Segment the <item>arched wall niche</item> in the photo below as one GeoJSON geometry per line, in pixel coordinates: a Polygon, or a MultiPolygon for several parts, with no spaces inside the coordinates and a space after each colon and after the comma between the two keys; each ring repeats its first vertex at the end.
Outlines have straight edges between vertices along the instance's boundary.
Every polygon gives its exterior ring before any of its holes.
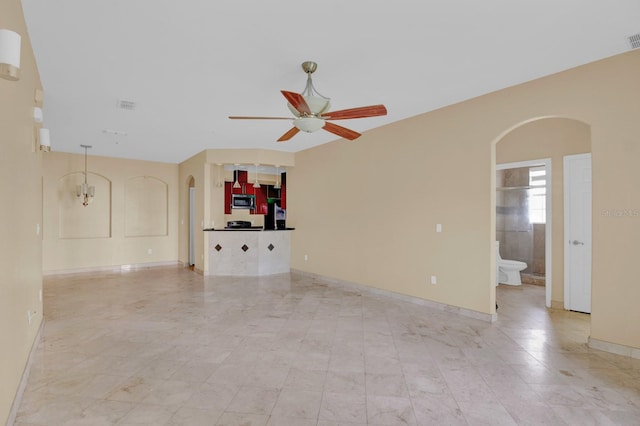
{"type": "Polygon", "coordinates": [[[88,184],[95,187],[95,195],[89,204],[85,207],[77,194],[77,187],[83,183],[85,177],[84,172],[73,172],[63,176],[58,180],[57,191],[59,218],[59,239],[111,238],[111,208],[112,182],[104,176],[90,172],[86,175],[88,184]]]}
{"type": "Polygon", "coordinates": [[[125,184],[124,204],[125,216],[125,237],[137,237],[164,236],[168,235],[168,184],[162,180],[151,176],[136,176],[127,180],[125,184]]]}

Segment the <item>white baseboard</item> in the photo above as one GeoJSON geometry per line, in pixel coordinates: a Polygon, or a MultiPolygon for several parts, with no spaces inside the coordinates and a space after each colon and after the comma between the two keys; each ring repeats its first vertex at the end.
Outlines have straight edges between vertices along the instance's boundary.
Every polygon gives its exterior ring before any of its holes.
{"type": "Polygon", "coordinates": [[[41,333],[45,322],[43,318],[35,338],[33,342],[25,368],[12,405],[9,414],[6,425],[14,425],[17,414],[28,380],[35,355],[41,339],[41,333]]]}
{"type": "Polygon", "coordinates": [[[640,359],[640,348],[636,348],[624,345],[612,343],[589,337],[588,340],[588,346],[591,348],[615,354],[629,357],[637,359],[640,359]]]}
{"type": "Polygon", "coordinates": [[[178,261],[168,261],[166,262],[154,262],[122,265],[102,266],[85,268],[58,270],[51,270],[43,271],[43,276],[63,275],[74,274],[79,274],[91,272],[122,272],[153,268],[160,267],[179,266],[184,264],[178,261]]]}
{"type": "Polygon", "coordinates": [[[416,304],[441,311],[445,312],[452,313],[471,318],[493,323],[497,320],[497,314],[489,314],[425,299],[393,292],[388,290],[380,289],[360,284],[345,281],[321,275],[295,269],[291,269],[291,273],[300,275],[316,279],[324,283],[343,287],[353,289],[360,291],[388,297],[416,304]]]}

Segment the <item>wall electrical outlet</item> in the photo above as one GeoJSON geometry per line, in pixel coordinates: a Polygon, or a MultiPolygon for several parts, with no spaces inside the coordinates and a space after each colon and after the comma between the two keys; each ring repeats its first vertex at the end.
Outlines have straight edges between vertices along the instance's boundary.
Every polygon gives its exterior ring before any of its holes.
{"type": "Polygon", "coordinates": [[[153,251],[150,247],[149,249],[148,247],[147,252],[150,256],[151,255],[153,251]]]}
{"type": "Polygon", "coordinates": [[[442,233],[442,224],[436,224],[436,232],[440,233],[441,231],[442,233]]]}
{"type": "Polygon", "coordinates": [[[437,277],[434,275],[432,275],[431,278],[431,284],[433,285],[437,284],[437,277]]]}
{"type": "Polygon", "coordinates": [[[304,256],[304,260],[307,261],[308,261],[308,256],[306,253],[304,256]]]}

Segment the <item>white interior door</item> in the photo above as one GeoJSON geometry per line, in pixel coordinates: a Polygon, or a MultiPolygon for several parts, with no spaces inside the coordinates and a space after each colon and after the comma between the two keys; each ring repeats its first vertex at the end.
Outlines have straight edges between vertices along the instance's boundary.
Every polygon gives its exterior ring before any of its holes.
{"type": "Polygon", "coordinates": [[[564,211],[565,221],[564,225],[565,247],[565,290],[564,301],[565,309],[587,313],[591,313],[591,202],[591,154],[564,156],[564,211]]]}

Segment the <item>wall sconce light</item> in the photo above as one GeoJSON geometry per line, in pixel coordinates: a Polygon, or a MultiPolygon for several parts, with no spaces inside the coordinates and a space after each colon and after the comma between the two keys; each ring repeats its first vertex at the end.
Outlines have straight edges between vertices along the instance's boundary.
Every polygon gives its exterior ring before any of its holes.
{"type": "Polygon", "coordinates": [[[0,29],[0,77],[11,81],[15,81],[19,80],[20,59],[21,43],[21,36],[17,33],[13,31],[5,29],[0,29]]]}
{"type": "Polygon", "coordinates": [[[46,128],[42,128],[43,118],[43,113],[41,108],[36,106],[33,110],[33,117],[35,124],[34,128],[35,138],[35,143],[34,150],[39,147],[39,150],[43,152],[50,152],[51,148],[50,135],[50,131],[46,128]]]}
{"type": "Polygon", "coordinates": [[[33,114],[34,122],[39,124],[43,123],[43,112],[41,108],[36,106],[35,108],[34,106],[33,114]]]}
{"type": "Polygon", "coordinates": [[[40,128],[39,131],[39,147],[40,151],[46,152],[50,152],[51,148],[50,136],[50,132],[49,129],[45,128],[40,128]]]}

